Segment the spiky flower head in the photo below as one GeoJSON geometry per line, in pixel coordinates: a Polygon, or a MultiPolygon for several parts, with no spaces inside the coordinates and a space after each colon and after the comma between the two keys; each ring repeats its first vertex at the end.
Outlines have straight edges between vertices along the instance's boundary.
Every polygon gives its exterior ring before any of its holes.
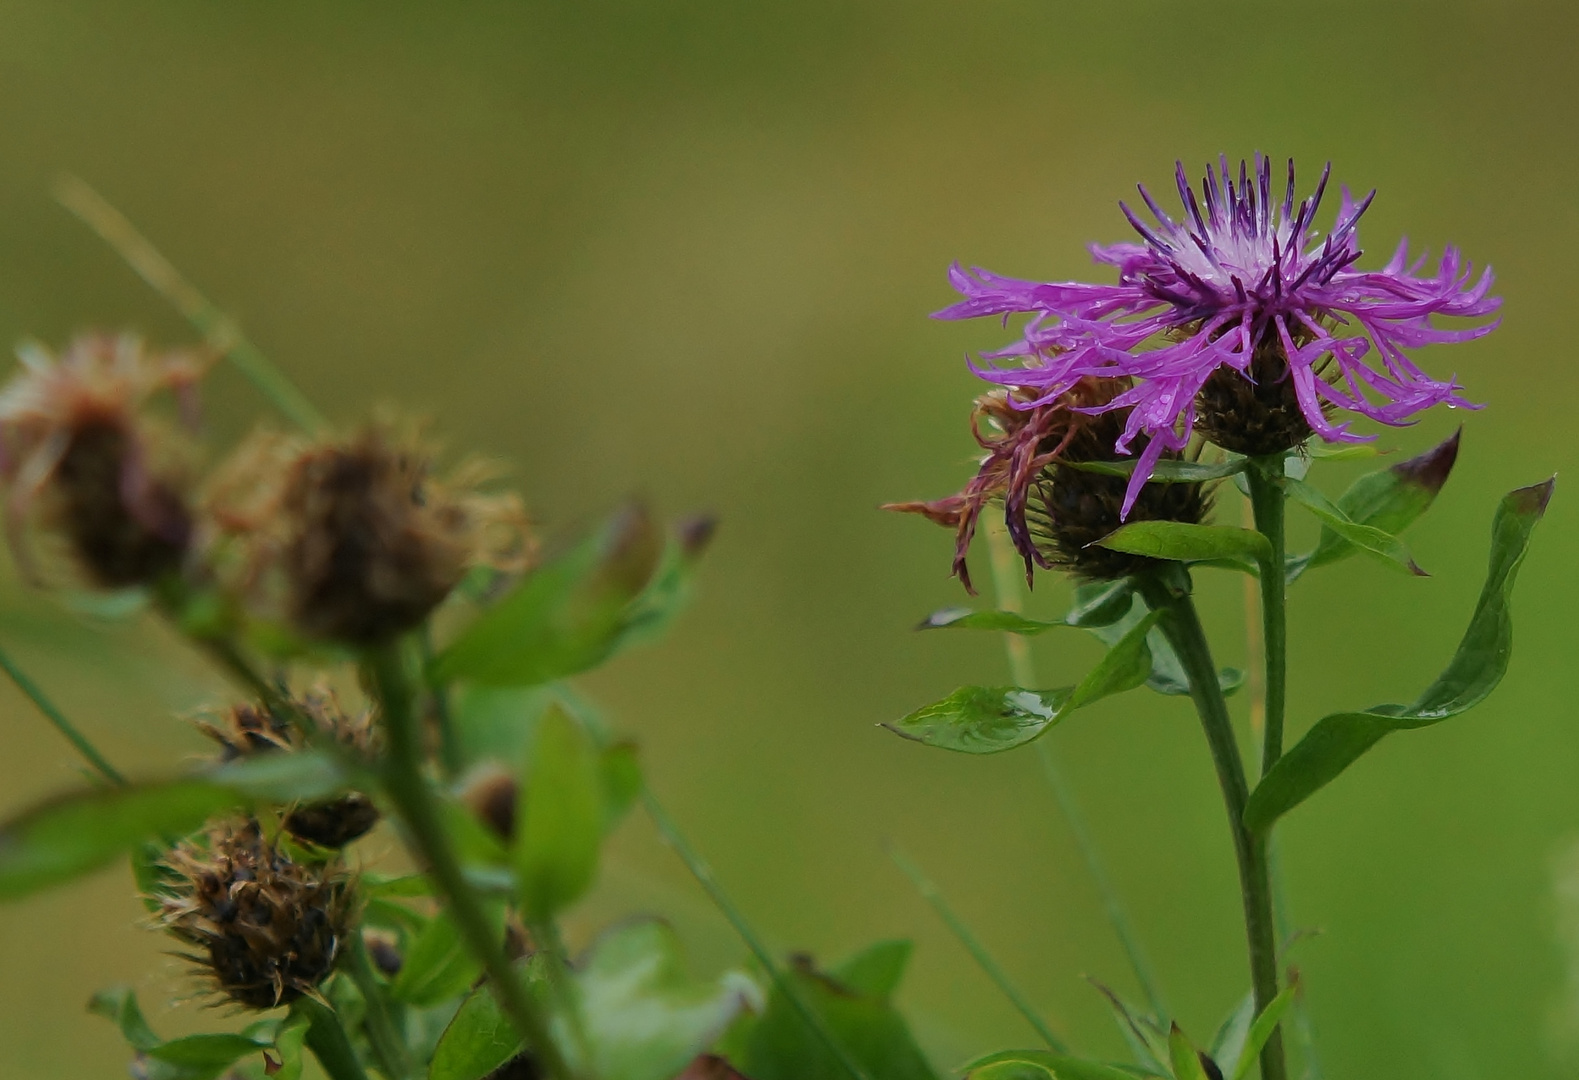
{"type": "MultiPolygon", "coordinates": [[[[272,752],[292,752],[302,749],[308,740],[300,729],[284,717],[277,716],[261,703],[238,703],[216,714],[200,716],[194,721],[199,730],[219,744],[221,762],[272,752]]],[[[294,805],[284,814],[283,827],[295,838],[327,849],[340,849],[368,833],[379,821],[381,815],[370,797],[355,791],[328,799],[294,805]]],[[[380,742],[369,710],[351,715],[341,707],[335,694],[325,687],[316,687],[294,701],[300,712],[311,720],[320,734],[364,759],[372,759],[380,742]]]]}
{"type": "Polygon", "coordinates": [[[1118,283],[1039,283],[953,267],[950,280],[966,299],[936,314],[947,319],[1030,313],[1021,340],[982,359],[1013,363],[976,369],[989,382],[1035,389],[1025,408],[1051,402],[1084,377],[1133,376],[1136,385],[1103,408],[1130,411],[1116,449],[1133,453],[1138,435],[1148,435],[1126,494],[1126,514],[1161,454],[1185,447],[1199,422],[1206,434],[1230,449],[1257,454],[1284,451],[1312,433],[1331,441],[1364,441],[1338,413],[1348,412],[1394,426],[1407,423],[1431,405],[1469,406],[1455,380],[1437,381],[1415,365],[1405,350],[1429,344],[1466,341],[1489,334],[1496,322],[1458,330],[1434,326],[1433,316],[1484,318],[1497,310],[1489,267],[1476,278],[1456,248],[1447,248],[1434,274],[1419,276],[1427,257],[1410,261],[1405,240],[1384,267],[1361,271],[1357,224],[1376,193],[1356,203],[1345,189],[1333,228],[1321,237],[1315,223],[1330,173],[1329,165],[1312,195],[1296,204],[1293,161],[1280,199],[1274,196],[1271,163],[1257,155],[1253,171],[1241,162],[1236,183],[1225,157],[1207,171],[1198,200],[1180,163],[1175,176],[1185,215],[1176,222],[1143,187],[1139,188],[1155,225],[1119,204],[1143,242],[1091,246],[1095,260],[1118,268],[1118,283]]]}
{"type": "MultiPolygon", "coordinates": [[[[1085,578],[1108,580],[1140,570],[1144,559],[1093,545],[1120,526],[1126,484],[1122,478],[1079,469],[1081,463],[1111,460],[1123,426],[1115,414],[1101,410],[1130,387],[1128,380],[1083,378],[1055,400],[1030,405],[1037,392],[1021,388],[998,389],[977,399],[971,421],[972,433],[985,453],[975,475],[961,493],[933,501],[890,504],[884,508],[918,514],[957,531],[953,572],[973,594],[966,557],[982,513],[991,503],[1003,504],[1006,529],[1024,561],[1028,583],[1036,566],[1065,568],[1085,578]]],[[[1145,484],[1132,511],[1137,519],[1200,522],[1208,510],[1208,501],[1199,484],[1145,484]]]]}
{"type": "Polygon", "coordinates": [[[333,969],[355,920],[353,882],[339,861],[307,864],[297,862],[264,836],[256,820],[225,821],[210,828],[203,842],[180,842],[164,859],[169,872],[164,889],[151,897],[159,904],[158,924],[197,952],[185,954],[216,994],[249,1009],[267,1010],[313,993],[333,969]]]}
{"type": "Polygon", "coordinates": [[[160,426],[148,413],[149,400],[160,392],[172,392],[189,416],[195,408],[195,388],[206,364],[188,353],[153,354],[136,337],[94,334],[79,336],[58,356],[33,343],[17,350],[23,367],[0,392],[0,478],[6,493],[5,519],[8,542],[26,574],[38,576],[23,535],[35,507],[42,524],[60,535],[94,585],[111,588],[150,584],[181,569],[190,543],[193,522],[186,501],[186,474],[171,458],[160,426]]]}
{"type": "Polygon", "coordinates": [[[215,527],[248,548],[247,571],[262,593],[277,585],[285,617],[306,637],[360,646],[382,643],[420,624],[475,565],[510,570],[524,567],[534,550],[520,503],[512,494],[485,494],[476,486],[489,476],[479,467],[466,468],[444,483],[434,476],[433,450],[414,435],[387,424],[373,424],[352,435],[310,441],[265,434],[251,441],[221,474],[208,502],[215,527]]]}

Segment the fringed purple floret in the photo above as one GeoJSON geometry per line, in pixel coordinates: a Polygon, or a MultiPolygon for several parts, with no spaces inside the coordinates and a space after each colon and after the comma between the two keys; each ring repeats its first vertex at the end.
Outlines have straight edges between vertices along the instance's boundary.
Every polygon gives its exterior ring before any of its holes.
{"type": "Polygon", "coordinates": [[[1344,410],[1398,427],[1434,404],[1473,408],[1454,380],[1436,381],[1417,368],[1404,351],[1430,344],[1469,341],[1492,332],[1498,322],[1453,331],[1433,326],[1432,316],[1481,318],[1497,311],[1489,266],[1475,279],[1469,262],[1449,246],[1432,276],[1419,276],[1427,257],[1409,261],[1405,240],[1381,270],[1358,270],[1357,224],[1376,193],[1356,203],[1345,188],[1333,229],[1319,240],[1314,223],[1331,171],[1327,166],[1313,194],[1296,205],[1293,161],[1279,202],[1274,203],[1270,162],[1257,155],[1252,173],[1242,161],[1236,183],[1225,158],[1207,171],[1199,201],[1179,163],[1175,176],[1185,215],[1179,222],[1168,216],[1142,185],[1139,189],[1154,225],[1119,203],[1143,242],[1091,246],[1095,261],[1118,267],[1118,284],[1038,283],[952,266],[949,280],[965,298],[934,316],[949,319],[1030,313],[1021,341],[983,356],[971,369],[988,382],[1035,390],[1024,409],[1052,401],[1085,376],[1134,378],[1134,388],[1098,409],[1131,409],[1117,451],[1125,453],[1138,433],[1150,436],[1127,490],[1125,515],[1163,452],[1184,449],[1194,429],[1196,396],[1213,372],[1228,367],[1246,376],[1258,346],[1280,345],[1302,414],[1313,432],[1330,441],[1364,441],[1345,420],[1334,423],[1328,413],[1344,410]]]}

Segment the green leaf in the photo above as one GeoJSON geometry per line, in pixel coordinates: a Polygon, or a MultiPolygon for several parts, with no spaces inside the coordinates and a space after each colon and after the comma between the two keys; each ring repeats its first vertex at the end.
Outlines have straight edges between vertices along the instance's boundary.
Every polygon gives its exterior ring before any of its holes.
{"type": "Polygon", "coordinates": [[[1364,443],[1348,443],[1336,445],[1316,444],[1307,446],[1303,452],[1312,460],[1343,461],[1368,459],[1379,455],[1381,451],[1374,441],[1364,443]]]}
{"type": "Polygon", "coordinates": [[[968,1075],[969,1080],[1059,1080],[1059,1074],[1055,1069],[1049,1066],[1016,1059],[1012,1059],[992,1063],[973,1070],[968,1075]]]}
{"type": "MultiPolygon", "coordinates": [[[[939,1080],[909,1032],[908,1026],[887,998],[863,993],[832,976],[816,971],[806,959],[784,972],[803,1002],[821,1017],[830,1033],[872,1080],[939,1080]]],[[[781,991],[775,987],[763,1012],[754,1020],[732,1032],[724,1051],[741,1073],[755,1080],[849,1080],[846,1072],[781,991]]]]}
{"type": "MultiPolygon", "coordinates": [[[[1147,483],[1170,483],[1179,482],[1196,483],[1225,478],[1243,472],[1249,463],[1247,458],[1239,457],[1219,463],[1202,463],[1177,460],[1160,460],[1155,463],[1147,483]]],[[[1105,462],[1063,462],[1059,463],[1076,470],[1113,476],[1130,477],[1136,465],[1135,460],[1105,462]]]]}
{"type": "Polygon", "coordinates": [[[1291,1006],[1297,991],[1297,983],[1292,983],[1273,999],[1252,1024],[1230,1076],[1230,1080],[1245,1080],[1250,1074],[1261,1051],[1291,1006]]]}
{"type": "Polygon", "coordinates": [[[1066,715],[1099,699],[1143,684],[1151,673],[1151,657],[1146,638],[1159,616],[1155,613],[1146,614],[1116,642],[1077,687],[1038,691],[1009,687],[966,687],[891,724],[882,725],[903,737],[937,747],[973,754],[997,753],[1026,744],[1060,722],[1066,715]]]}
{"type": "Polygon", "coordinates": [[[146,1022],[133,991],[126,987],[115,987],[95,994],[89,1003],[89,1011],[115,1021],[126,1041],[140,1054],[139,1075],[151,1080],[213,1080],[241,1059],[275,1045],[270,1025],[257,1026],[246,1033],[197,1034],[165,1042],[159,1039],[146,1022]]]}
{"type": "Polygon", "coordinates": [[[1325,527],[1357,549],[1377,557],[1386,564],[1418,576],[1428,576],[1414,561],[1405,544],[1395,536],[1371,525],[1356,523],[1342,510],[1317,489],[1301,481],[1286,478],[1283,485],[1290,498],[1308,509],[1323,522],[1325,527]]]}
{"type": "Polygon", "coordinates": [[[1253,791],[1245,812],[1245,823],[1260,832],[1333,779],[1390,732],[1428,726],[1466,711],[1490,695],[1506,671],[1513,645],[1510,605],[1513,586],[1534,528],[1544,514],[1555,480],[1514,491],[1502,500],[1494,520],[1488,574],[1467,630],[1450,664],[1412,705],[1381,705],[1365,711],[1341,713],[1323,718],[1274,766],[1253,791]]]}
{"type": "Polygon", "coordinates": [[[1137,1064],[1142,1068],[1160,1075],[1166,1073],[1165,1062],[1169,1055],[1168,1033],[1162,1025],[1167,1024],[1166,1018],[1155,1018],[1127,1002],[1114,990],[1091,978],[1092,985],[1104,996],[1113,1012],[1121,1032],[1137,1064]]]}
{"type": "Polygon", "coordinates": [[[907,939],[895,939],[877,943],[849,958],[832,972],[835,978],[858,992],[875,998],[886,999],[892,996],[903,976],[913,951],[913,943],[907,939]]]}
{"type": "MultiPolygon", "coordinates": [[[[417,1006],[433,1005],[466,992],[481,974],[482,968],[465,944],[453,920],[447,912],[441,911],[431,919],[416,937],[404,955],[400,971],[389,987],[390,997],[417,1006]]],[[[493,904],[489,911],[496,933],[502,937],[504,921],[503,905],[493,904]]]]}
{"type": "Polygon", "coordinates": [[[998,1073],[987,1071],[1003,1066],[1031,1066],[1042,1070],[1041,1077],[1051,1074],[1058,1080],[1133,1080],[1137,1075],[1158,1076],[1162,1074],[1148,1072],[1144,1074],[1107,1064],[1079,1059],[1039,1049],[996,1052],[975,1060],[963,1067],[969,1080],[981,1080],[985,1077],[1036,1077],[1036,1073],[998,1073]]]}
{"type": "Polygon", "coordinates": [[[195,829],[212,815],[232,808],[241,801],[235,793],[215,783],[199,780],[180,780],[160,784],[95,789],[55,799],[34,808],[0,826],[0,900],[17,898],[94,870],[149,839],[167,835],[182,835],[195,829]]]}
{"type": "Polygon", "coordinates": [[[523,911],[529,922],[547,921],[575,900],[590,886],[595,874],[606,815],[606,794],[598,753],[585,732],[564,710],[556,706],[540,719],[531,766],[522,784],[514,856],[523,911]]]}
{"type": "Polygon", "coordinates": [[[603,749],[599,754],[599,766],[604,802],[603,826],[605,833],[612,831],[629,811],[640,794],[644,784],[636,746],[630,742],[620,742],[603,749]]]}
{"type": "Polygon", "coordinates": [[[1175,1080],[1211,1080],[1201,1060],[1201,1055],[1175,1023],[1170,1030],[1168,1038],[1170,1062],[1175,1080]]]}
{"type": "Polygon", "coordinates": [[[1158,559],[1186,562],[1209,560],[1254,560],[1259,566],[1270,560],[1271,548],[1266,538],[1254,530],[1225,526],[1197,525],[1168,521],[1142,521],[1125,525],[1096,543],[1109,549],[1158,559]]]}
{"type": "Polygon", "coordinates": [[[677,936],[669,925],[650,919],[619,926],[598,939],[584,968],[575,974],[592,1058],[590,1073],[602,1080],[670,1080],[715,1041],[757,991],[747,978],[735,972],[711,982],[693,982],[685,971],[677,936]]]}
{"type": "Polygon", "coordinates": [[[334,756],[324,751],[306,750],[287,753],[259,754],[213,768],[204,774],[205,778],[251,800],[276,803],[319,800],[342,792],[350,783],[334,756]]]}
{"type": "MultiPolygon", "coordinates": [[[[489,986],[481,985],[468,995],[442,1034],[435,1048],[426,1080],[480,1080],[516,1055],[522,1048],[522,1039],[509,1019],[505,1016],[489,986]]],[[[514,965],[531,991],[542,985],[534,973],[535,964],[530,960],[523,960],[514,965]]]]}
{"type": "Polygon", "coordinates": [[[1076,587],[1070,609],[1065,615],[1064,622],[1068,625],[1088,629],[1092,629],[1112,625],[1132,610],[1134,598],[1133,587],[1129,581],[1121,579],[1117,581],[1084,583],[1076,587]]]}
{"type": "Polygon", "coordinates": [[[1065,628],[1071,624],[1064,622],[1049,622],[1027,619],[1017,613],[997,610],[977,611],[967,608],[948,608],[932,613],[917,626],[918,630],[956,628],[998,631],[1033,636],[1054,628],[1065,628]]]}
{"type": "MultiPolygon", "coordinates": [[[[1146,680],[1146,686],[1155,692],[1172,696],[1188,696],[1190,692],[1187,676],[1171,644],[1162,630],[1154,626],[1148,633],[1146,640],[1151,656],[1151,671],[1146,680]]],[[[1129,609],[1114,621],[1089,628],[1092,634],[1109,646],[1115,645],[1148,615],[1148,609],[1143,601],[1130,595],[1125,598],[1130,601],[1129,609]]],[[[1219,685],[1225,695],[1231,695],[1243,685],[1245,677],[1243,670],[1223,667],[1219,673],[1219,685]]]]}
{"type": "Polygon", "coordinates": [[[89,1001],[88,1008],[90,1012],[109,1019],[119,1027],[123,1037],[130,1046],[137,1050],[146,1052],[159,1046],[162,1042],[148,1025],[140,1009],[135,992],[130,987],[118,986],[97,992],[89,1001]]]}
{"type": "Polygon", "coordinates": [[[1239,1060],[1251,1027],[1255,1019],[1254,991],[1247,991],[1238,1004],[1221,1025],[1211,1045],[1210,1054],[1215,1062],[1234,1062],[1239,1060]]]}
{"type": "MultiPolygon", "coordinates": [[[[1428,509],[1447,480],[1455,463],[1460,443],[1461,429],[1445,441],[1426,453],[1361,477],[1337,500],[1337,506],[1352,522],[1374,527],[1390,534],[1399,534],[1428,509]]],[[[1324,527],[1315,548],[1304,555],[1290,559],[1287,571],[1290,582],[1307,569],[1341,560],[1361,550],[1329,527],[1324,527]]]]}
{"type": "Polygon", "coordinates": [[[518,686],[537,685],[591,668],[611,656],[634,619],[651,619],[651,610],[637,603],[654,574],[662,548],[662,538],[645,509],[633,505],[620,513],[595,534],[530,574],[514,592],[484,612],[434,662],[429,675],[440,683],[464,678],[488,685],[518,686]]]}
{"type": "Polygon", "coordinates": [[[528,755],[540,716],[557,698],[552,686],[519,687],[515,686],[489,686],[467,683],[458,687],[452,696],[451,723],[463,767],[468,768],[484,760],[496,761],[513,770],[519,768],[528,755]]]}
{"type": "Polygon", "coordinates": [[[680,523],[665,547],[657,568],[647,586],[631,603],[614,647],[615,652],[659,640],[691,600],[696,565],[711,539],[715,526],[715,521],[707,516],[680,523]]]}

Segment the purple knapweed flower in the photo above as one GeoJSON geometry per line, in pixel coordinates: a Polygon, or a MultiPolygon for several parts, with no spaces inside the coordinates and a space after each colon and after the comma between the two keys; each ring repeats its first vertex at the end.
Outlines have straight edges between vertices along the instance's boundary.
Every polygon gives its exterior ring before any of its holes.
{"type": "Polygon", "coordinates": [[[1019,362],[1015,367],[971,367],[986,381],[1034,391],[1019,407],[1029,408],[1055,399],[1085,376],[1133,378],[1134,387],[1099,409],[1131,409],[1117,451],[1124,454],[1139,433],[1148,435],[1126,492],[1125,515],[1163,452],[1183,450],[1200,420],[1212,440],[1249,454],[1285,451],[1313,433],[1329,441],[1366,441],[1328,415],[1341,409],[1399,427],[1433,404],[1474,407],[1458,395],[1459,384],[1430,378],[1404,352],[1425,344],[1472,340],[1491,332],[1496,322],[1458,331],[1435,327],[1431,316],[1484,317],[1498,309],[1489,267],[1472,281],[1471,265],[1449,246],[1433,276],[1418,276],[1426,256],[1409,263],[1406,239],[1381,270],[1359,270],[1356,226],[1376,192],[1355,203],[1345,188],[1333,230],[1319,240],[1314,222],[1330,173],[1329,163],[1314,193],[1296,206],[1293,160],[1280,204],[1274,204],[1270,163],[1258,154],[1252,175],[1242,161],[1236,184],[1223,157],[1217,171],[1208,166],[1199,202],[1180,163],[1175,173],[1185,219],[1174,221],[1141,185],[1140,193],[1157,224],[1147,224],[1121,202],[1120,207],[1144,242],[1091,246],[1094,260],[1118,267],[1118,283],[1039,283],[953,266],[949,279],[965,299],[935,314],[947,319],[1029,312],[1022,339],[981,359],[1019,362]],[[1223,378],[1253,406],[1280,395],[1297,432],[1276,447],[1232,445],[1242,409],[1214,418],[1197,415],[1223,394],[1201,396],[1204,387],[1221,391],[1223,378]],[[1365,362],[1373,345],[1380,362],[1365,362]]]}

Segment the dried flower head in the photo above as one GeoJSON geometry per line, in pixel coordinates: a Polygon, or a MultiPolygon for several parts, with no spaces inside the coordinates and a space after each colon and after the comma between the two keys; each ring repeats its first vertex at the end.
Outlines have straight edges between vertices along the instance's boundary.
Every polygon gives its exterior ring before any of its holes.
{"type": "Polygon", "coordinates": [[[432,451],[418,439],[376,423],[351,436],[309,442],[265,434],[245,445],[211,490],[208,506],[216,532],[236,538],[249,552],[245,569],[255,586],[273,577],[282,594],[283,614],[307,637],[361,646],[384,642],[420,624],[473,566],[486,565],[509,571],[525,567],[533,551],[521,503],[513,495],[483,494],[476,485],[489,478],[479,466],[465,469],[445,483],[434,479],[432,451]]]}
{"type": "MultiPolygon", "coordinates": [[[[215,715],[200,716],[195,723],[201,731],[219,744],[222,762],[261,753],[300,750],[307,742],[302,732],[286,718],[276,716],[261,704],[241,702],[215,715]]],[[[368,833],[382,816],[371,799],[361,792],[350,792],[334,798],[295,805],[284,815],[284,829],[297,839],[330,849],[339,849],[368,833]]],[[[379,742],[370,711],[353,715],[342,709],[334,692],[320,686],[301,696],[296,702],[302,713],[311,718],[322,736],[350,749],[363,758],[372,758],[379,742]]]]}
{"type": "Polygon", "coordinates": [[[186,502],[186,471],[169,459],[169,441],[146,409],[150,399],[162,390],[172,392],[189,415],[195,407],[195,386],[206,365],[198,357],[183,353],[153,354],[136,337],[93,334],[76,338],[58,358],[34,343],[18,349],[23,368],[0,393],[0,478],[6,489],[6,537],[25,572],[38,576],[23,538],[27,522],[36,510],[42,524],[60,535],[94,585],[111,588],[150,584],[181,569],[191,541],[192,521],[186,502]]]}
{"type": "MultiPolygon", "coordinates": [[[[886,509],[915,513],[957,530],[953,572],[973,594],[966,557],[981,513],[989,503],[1002,502],[1006,529],[1024,561],[1028,582],[1035,566],[1061,567],[1090,579],[1113,579],[1137,571],[1147,561],[1139,557],[1092,546],[1122,524],[1126,483],[1122,478],[1074,468],[1077,463],[1112,460],[1124,428],[1116,415],[1101,410],[1129,388],[1126,380],[1083,378],[1058,399],[1027,407],[1036,391],[1010,387],[978,397],[970,424],[977,442],[986,452],[976,474],[960,494],[933,501],[889,504],[886,509]]],[[[1200,484],[1150,484],[1143,486],[1131,514],[1138,519],[1198,522],[1204,518],[1209,504],[1200,484]]]]}
{"type": "Polygon", "coordinates": [[[264,837],[256,820],[226,821],[210,828],[204,843],[181,842],[165,858],[169,874],[165,889],[151,898],[159,904],[158,924],[198,952],[181,955],[193,963],[216,993],[249,1009],[269,1009],[312,993],[333,970],[346,935],[354,930],[353,881],[339,862],[300,864],[264,837]]]}
{"type": "Polygon", "coordinates": [[[1038,283],[953,267],[950,280],[966,299],[938,313],[942,319],[1030,312],[1022,340],[983,359],[1015,361],[1015,367],[977,369],[990,382],[1035,389],[1027,407],[1051,402],[1086,376],[1130,376],[1137,382],[1106,408],[1130,410],[1117,450],[1127,454],[1140,434],[1148,436],[1125,497],[1132,503],[1162,453],[1185,448],[1197,423],[1220,445],[1254,455],[1284,451],[1312,433],[1333,441],[1365,440],[1328,414],[1342,410],[1392,425],[1404,425],[1431,405],[1468,406],[1454,380],[1432,380],[1404,352],[1425,344],[1466,341],[1489,334],[1496,322],[1454,331],[1433,326],[1433,316],[1482,318],[1498,309],[1489,269],[1473,280],[1470,264],[1449,246],[1433,276],[1418,276],[1426,257],[1410,262],[1405,241],[1381,270],[1358,270],[1357,224],[1375,193],[1356,203],[1345,189],[1333,229],[1318,240],[1315,222],[1331,166],[1312,195],[1296,205],[1293,161],[1281,200],[1274,201],[1270,163],[1258,155],[1253,172],[1241,163],[1236,184],[1224,158],[1207,172],[1198,201],[1180,163],[1175,174],[1186,217],[1176,223],[1143,188],[1139,189],[1157,224],[1153,226],[1119,204],[1144,243],[1091,247],[1095,260],[1118,267],[1118,284],[1038,283]],[[1373,345],[1380,363],[1364,362],[1373,345]]]}

